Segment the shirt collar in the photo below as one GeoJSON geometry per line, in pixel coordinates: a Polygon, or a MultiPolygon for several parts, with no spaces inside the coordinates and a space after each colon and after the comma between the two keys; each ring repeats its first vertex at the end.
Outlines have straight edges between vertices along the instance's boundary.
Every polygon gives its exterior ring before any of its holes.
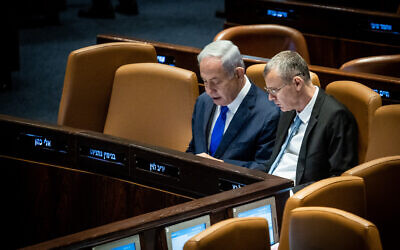
{"type": "Polygon", "coordinates": [[[302,122],[303,123],[307,124],[311,116],[312,111],[319,91],[319,89],[316,85],[315,87],[314,85],[315,89],[314,93],[311,99],[304,109],[299,113],[297,113],[302,122]]]}
{"type": "Polygon", "coordinates": [[[250,90],[251,84],[249,80],[245,74],[245,84],[235,99],[228,105],[227,105],[229,109],[229,112],[236,113],[237,110],[245,97],[249,91],[250,90]]]}

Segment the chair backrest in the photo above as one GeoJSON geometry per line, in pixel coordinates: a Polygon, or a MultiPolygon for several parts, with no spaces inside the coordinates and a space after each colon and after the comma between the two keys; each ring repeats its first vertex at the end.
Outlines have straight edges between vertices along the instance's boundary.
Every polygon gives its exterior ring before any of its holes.
{"type": "Polygon", "coordinates": [[[242,54],[266,58],[271,58],[278,53],[285,50],[297,51],[304,59],[308,63],[310,63],[308,49],[305,38],[301,32],[293,28],[285,26],[273,24],[256,24],[252,25],[241,25],[228,28],[221,31],[214,37],[214,41],[219,40],[230,40],[238,47],[242,54]]]}
{"type": "Polygon", "coordinates": [[[116,72],[112,93],[104,130],[104,133],[145,143],[181,151],[185,151],[191,138],[191,122],[192,114],[195,102],[199,94],[197,77],[194,72],[176,67],[155,63],[138,63],[121,66],[116,72]]]}
{"type": "Polygon", "coordinates": [[[353,115],[358,125],[358,153],[359,163],[364,163],[369,139],[369,132],[373,117],[375,112],[382,104],[381,96],[370,88],[360,83],[352,81],[336,81],[329,83],[326,87],[326,92],[334,97],[340,102],[346,106],[353,115]]]}
{"type": "Polygon", "coordinates": [[[257,217],[247,217],[243,218],[232,218],[221,221],[215,224],[189,239],[185,244],[183,250],[218,250],[222,249],[239,250],[247,249],[250,250],[263,250],[270,249],[270,245],[268,229],[268,223],[265,218],[257,217]]]}
{"type": "Polygon", "coordinates": [[[355,59],[347,62],[341,65],[340,69],[349,72],[361,72],[375,74],[390,76],[395,77],[400,77],[400,53],[395,55],[390,55],[372,56],[355,59]]]}
{"type": "Polygon", "coordinates": [[[364,217],[366,213],[365,192],[364,182],[362,178],[353,176],[350,178],[344,178],[349,176],[341,176],[337,177],[333,177],[321,180],[310,185],[293,194],[286,202],[283,214],[280,235],[279,250],[289,250],[289,232],[290,212],[295,208],[309,206],[317,206],[332,207],[344,210],[355,214],[359,216],[364,217]]]}
{"type": "Polygon", "coordinates": [[[399,183],[400,177],[400,155],[375,159],[350,169],[342,174],[344,176],[356,176],[364,178],[366,194],[367,213],[366,218],[375,224],[380,231],[383,247],[389,249],[394,249],[398,244],[398,230],[395,230],[398,226],[400,219],[400,200],[398,196],[400,192],[400,187],[399,183]]]}
{"type": "Polygon", "coordinates": [[[375,159],[387,156],[400,155],[400,104],[383,105],[377,109],[373,117],[369,132],[368,149],[367,149],[365,161],[369,161],[375,159]]]}
{"type": "MultiPolygon", "coordinates": [[[[264,90],[265,84],[265,82],[263,72],[266,64],[253,64],[246,69],[246,74],[253,83],[260,88],[264,90]]],[[[310,71],[310,75],[312,83],[317,86],[320,87],[320,83],[318,75],[315,73],[310,71]]]]}
{"type": "Polygon", "coordinates": [[[73,51],[69,55],[65,74],[64,85],[60,102],[58,116],[58,124],[78,128],[102,132],[104,128],[104,123],[106,118],[112,86],[115,72],[119,66],[126,64],[141,62],[157,62],[157,58],[155,50],[152,45],[143,43],[116,42],[90,46],[73,51]]]}
{"type": "Polygon", "coordinates": [[[379,232],[376,226],[371,222],[356,215],[336,208],[320,207],[304,207],[291,210],[290,230],[289,228],[290,250],[306,250],[313,249],[336,250],[382,250],[379,232]]]}

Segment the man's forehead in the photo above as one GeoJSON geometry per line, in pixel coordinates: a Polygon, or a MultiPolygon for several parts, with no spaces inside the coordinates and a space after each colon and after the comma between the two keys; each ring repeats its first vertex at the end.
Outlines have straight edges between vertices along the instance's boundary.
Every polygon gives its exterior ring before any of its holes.
{"type": "Polygon", "coordinates": [[[281,79],[282,78],[278,70],[274,68],[272,68],[272,70],[271,68],[267,74],[266,74],[265,78],[281,79]]]}

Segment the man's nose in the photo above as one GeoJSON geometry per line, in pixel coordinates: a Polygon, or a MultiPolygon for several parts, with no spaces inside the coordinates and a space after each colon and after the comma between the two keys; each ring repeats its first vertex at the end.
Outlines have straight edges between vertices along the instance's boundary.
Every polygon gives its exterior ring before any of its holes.
{"type": "Polygon", "coordinates": [[[272,101],[277,98],[273,95],[272,94],[268,94],[268,98],[271,102],[272,101]]]}

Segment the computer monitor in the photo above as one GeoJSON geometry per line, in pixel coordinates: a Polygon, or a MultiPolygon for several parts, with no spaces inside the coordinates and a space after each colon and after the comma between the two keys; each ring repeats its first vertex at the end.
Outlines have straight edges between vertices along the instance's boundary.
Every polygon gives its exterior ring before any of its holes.
{"type": "Polygon", "coordinates": [[[93,247],[93,250],[140,250],[141,248],[139,235],[134,235],[125,238],[104,244],[93,247]]]}
{"type": "Polygon", "coordinates": [[[168,250],[182,250],[184,245],[190,238],[204,230],[210,226],[210,219],[209,215],[204,215],[206,216],[199,217],[166,227],[165,230],[167,244],[168,250]]]}
{"type": "Polygon", "coordinates": [[[265,199],[235,207],[232,209],[233,217],[262,217],[267,219],[269,228],[269,236],[271,245],[275,244],[279,239],[276,210],[275,197],[270,197],[265,199]]]}

